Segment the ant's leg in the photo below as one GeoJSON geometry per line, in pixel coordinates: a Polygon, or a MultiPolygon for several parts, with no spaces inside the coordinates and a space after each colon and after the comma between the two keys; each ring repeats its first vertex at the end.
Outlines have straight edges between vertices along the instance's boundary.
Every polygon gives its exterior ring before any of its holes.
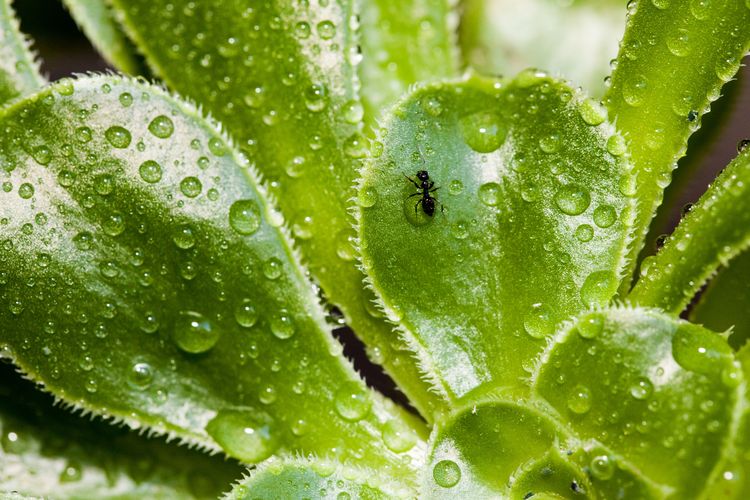
{"type": "Polygon", "coordinates": [[[415,193],[411,195],[410,194],[409,198],[416,196],[422,196],[422,193],[415,193]]]}
{"type": "Polygon", "coordinates": [[[405,178],[409,180],[417,189],[421,189],[421,185],[415,181],[410,177],[404,174],[403,174],[405,178]]]}
{"type": "Polygon", "coordinates": [[[440,189],[440,187],[436,187],[436,188],[429,189],[429,192],[434,192],[440,189]]]}
{"type": "Polygon", "coordinates": [[[419,199],[421,200],[418,200],[414,207],[415,211],[415,217],[418,217],[418,212],[417,208],[422,202],[423,204],[423,199],[419,199]]]}

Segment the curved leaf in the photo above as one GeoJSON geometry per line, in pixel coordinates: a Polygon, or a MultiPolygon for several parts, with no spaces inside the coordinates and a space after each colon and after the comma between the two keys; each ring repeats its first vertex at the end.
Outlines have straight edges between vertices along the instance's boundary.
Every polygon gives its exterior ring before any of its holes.
{"type": "Polygon", "coordinates": [[[131,75],[141,75],[145,73],[142,61],[133,45],[127,38],[116,21],[109,5],[106,0],[63,0],[71,15],[90,41],[103,56],[108,61],[124,72],[131,75]]]}
{"type": "Polygon", "coordinates": [[[638,191],[637,244],[632,247],[632,265],[639,251],[656,208],[661,203],[663,189],[669,184],[677,159],[685,153],[688,136],[699,126],[701,116],[709,110],[710,103],[718,98],[723,84],[733,78],[740,66],[741,59],[750,48],[750,9],[745,2],[729,0],[699,1],[686,0],[654,1],[639,0],[629,3],[630,9],[627,26],[605,101],[612,119],[626,138],[638,176],[638,191]]]}
{"type": "Polygon", "coordinates": [[[220,120],[264,176],[289,221],[312,275],[321,285],[331,303],[340,307],[349,323],[373,351],[379,352],[378,359],[427,419],[441,403],[421,379],[408,353],[402,350],[394,334],[372,306],[372,296],[362,290],[363,275],[354,267],[353,231],[347,210],[359,161],[367,147],[360,133],[363,111],[357,97],[355,67],[357,39],[352,26],[352,1],[338,0],[314,5],[294,0],[259,3],[250,7],[245,1],[209,2],[190,2],[182,8],[166,8],[167,0],[113,0],[113,4],[123,17],[125,26],[156,74],[162,76],[169,86],[198,102],[220,120]]]}
{"type": "Polygon", "coordinates": [[[359,64],[359,72],[362,82],[362,98],[367,123],[373,127],[383,110],[391,105],[415,83],[457,76],[458,68],[456,38],[458,14],[455,10],[457,0],[414,0],[395,2],[391,0],[362,0],[359,4],[360,29],[362,60],[359,64]]]}
{"type": "Polygon", "coordinates": [[[29,48],[30,43],[26,39],[19,31],[18,23],[10,4],[11,0],[0,0],[0,106],[13,99],[34,92],[45,83],[39,72],[39,66],[29,48]]]}
{"type": "Polygon", "coordinates": [[[625,14],[622,0],[551,1],[547,0],[465,0],[460,32],[461,47],[466,61],[479,71],[495,74],[514,74],[528,67],[540,67],[563,76],[586,89],[594,96],[600,97],[605,91],[604,80],[610,71],[609,62],[617,53],[617,45],[621,37],[625,14]]]}
{"type": "Polygon", "coordinates": [[[413,492],[405,486],[378,476],[374,471],[350,468],[337,463],[316,459],[302,459],[282,458],[265,461],[247,477],[234,486],[231,492],[224,496],[224,500],[277,499],[308,498],[340,500],[353,498],[367,500],[405,498],[414,498],[413,492]]]}
{"type": "Polygon", "coordinates": [[[682,311],[692,298],[721,265],[725,264],[750,245],[750,149],[738,156],[714,182],[681,222],[665,245],[656,256],[645,259],[641,266],[641,276],[628,298],[633,302],[646,306],[658,307],[676,313],[682,311]]]}
{"type": "Polygon", "coordinates": [[[54,394],[91,411],[125,420],[130,426],[145,426],[253,463],[284,449],[336,455],[386,467],[400,464],[405,450],[418,455],[418,437],[394,407],[369,391],[340,355],[341,345],[331,338],[316,298],[281,226],[283,219],[272,210],[251,166],[196,110],[156,88],[111,76],[62,82],[0,114],[0,154],[5,160],[8,189],[0,195],[4,209],[0,233],[0,300],[0,343],[6,344],[20,367],[54,394]],[[381,434],[387,419],[410,430],[412,449],[393,451],[382,445],[381,434]]]}
{"type": "Polygon", "coordinates": [[[614,295],[625,260],[633,201],[620,192],[630,185],[629,166],[621,140],[598,106],[565,84],[529,70],[510,82],[473,77],[463,82],[425,86],[403,99],[391,114],[363,172],[359,194],[360,237],[363,263],[392,320],[398,321],[412,347],[439,390],[455,400],[486,382],[521,389],[532,359],[541,351],[558,323],[590,304],[606,304],[614,295]],[[434,216],[428,216],[413,181],[418,170],[427,170],[437,201],[434,216]]]}
{"type": "Polygon", "coordinates": [[[541,358],[533,380],[536,394],[547,401],[571,430],[583,440],[597,440],[613,452],[606,461],[622,462],[675,498],[700,498],[724,470],[733,455],[732,446],[738,431],[738,420],[744,409],[744,381],[730,348],[720,336],[699,326],[675,319],[657,310],[643,309],[608,309],[583,316],[559,333],[541,358]]]}
{"type": "Polygon", "coordinates": [[[0,368],[0,433],[2,437],[0,449],[0,494],[3,498],[12,491],[28,495],[59,498],[186,498],[216,498],[230,482],[241,476],[242,470],[237,464],[218,457],[212,458],[198,452],[165,444],[163,440],[149,439],[99,421],[89,421],[52,406],[52,398],[36,391],[30,382],[21,380],[4,362],[0,368]]]}

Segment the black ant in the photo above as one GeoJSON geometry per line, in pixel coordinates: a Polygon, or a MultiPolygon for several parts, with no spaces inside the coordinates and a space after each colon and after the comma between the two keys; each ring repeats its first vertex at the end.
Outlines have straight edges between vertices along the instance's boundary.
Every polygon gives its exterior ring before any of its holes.
{"type": "MultiPolygon", "coordinates": [[[[415,215],[417,215],[417,207],[421,204],[423,212],[428,216],[432,217],[435,212],[436,204],[439,204],[438,200],[433,196],[431,194],[439,189],[439,187],[434,187],[435,182],[430,180],[428,172],[425,170],[419,170],[416,175],[417,179],[421,182],[416,181],[410,177],[405,175],[406,178],[420,191],[409,196],[410,198],[416,196],[421,196],[421,197],[414,206],[415,211],[415,215]]],[[[444,211],[444,207],[440,203],[441,211],[444,211]]]]}

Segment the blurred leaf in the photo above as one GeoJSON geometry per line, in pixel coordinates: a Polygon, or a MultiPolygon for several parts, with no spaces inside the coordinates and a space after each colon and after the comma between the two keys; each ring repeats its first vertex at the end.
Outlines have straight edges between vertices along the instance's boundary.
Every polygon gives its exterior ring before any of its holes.
{"type": "Polygon", "coordinates": [[[0,106],[16,98],[29,94],[35,91],[45,83],[44,79],[39,73],[39,67],[34,55],[30,50],[30,43],[19,31],[18,23],[10,4],[11,0],[0,0],[0,106]]]}

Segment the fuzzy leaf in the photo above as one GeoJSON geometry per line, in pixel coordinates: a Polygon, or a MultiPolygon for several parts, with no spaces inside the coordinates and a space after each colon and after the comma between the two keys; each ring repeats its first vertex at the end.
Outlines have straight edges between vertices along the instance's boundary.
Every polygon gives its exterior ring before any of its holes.
{"type": "Polygon", "coordinates": [[[657,310],[643,309],[610,309],[585,315],[559,333],[541,358],[533,381],[536,393],[547,401],[557,412],[557,417],[582,440],[596,440],[612,451],[609,462],[622,462],[676,498],[699,498],[716,480],[730,462],[739,416],[743,410],[745,385],[731,349],[721,336],[702,327],[672,318],[657,310]]]}
{"type": "Polygon", "coordinates": [[[45,83],[39,72],[38,64],[29,49],[29,42],[19,31],[18,23],[10,4],[11,0],[0,0],[0,106],[18,97],[29,94],[35,91],[45,83]]]}
{"type": "Polygon", "coordinates": [[[722,264],[727,263],[750,245],[750,148],[732,161],[723,174],[718,177],[681,222],[665,245],[655,257],[649,257],[641,264],[641,276],[629,297],[632,302],[646,306],[658,307],[674,313],[680,313],[693,297],[722,264]]]}
{"type": "Polygon", "coordinates": [[[63,0],[71,15],[87,37],[105,59],[127,74],[134,75],[141,75],[145,73],[145,68],[133,45],[127,38],[115,19],[112,11],[106,0],[63,0]]]}
{"type": "Polygon", "coordinates": [[[629,165],[621,139],[606,121],[600,107],[565,84],[529,70],[511,81],[470,78],[464,82],[424,86],[401,101],[389,117],[363,173],[359,194],[361,248],[366,269],[391,318],[398,323],[435,387],[453,400],[486,383],[519,389],[534,356],[541,351],[558,323],[589,305],[605,305],[614,295],[624,263],[633,202],[619,190],[630,185],[629,165]],[[434,216],[428,216],[412,181],[419,170],[425,170],[438,189],[434,216]]]}
{"type": "Polygon", "coordinates": [[[241,476],[241,466],[218,457],[212,458],[200,453],[164,443],[161,439],[148,439],[100,421],[85,420],[62,409],[52,407],[52,398],[35,390],[32,384],[13,373],[10,365],[3,363],[0,367],[0,421],[0,497],[13,491],[28,495],[59,498],[164,498],[216,498],[230,482],[241,476]]]}
{"type": "Polygon", "coordinates": [[[621,37],[625,14],[622,0],[582,0],[564,2],[547,0],[464,0],[460,34],[461,46],[466,60],[479,71],[495,74],[514,74],[529,66],[543,68],[571,80],[587,89],[593,95],[598,97],[604,94],[604,78],[610,73],[609,62],[617,53],[617,45],[621,37]]]}
{"type": "Polygon", "coordinates": [[[409,488],[395,482],[391,478],[385,479],[379,476],[373,471],[349,468],[330,461],[315,459],[270,459],[251,472],[249,477],[236,484],[230,493],[223,498],[227,500],[276,499],[308,498],[338,500],[354,498],[364,500],[407,498],[414,498],[414,494],[409,488]]]}
{"type": "MultiPolygon", "coordinates": [[[[638,174],[638,191],[637,244],[632,247],[633,266],[657,206],[661,203],[663,190],[670,182],[677,159],[684,155],[688,137],[699,126],[701,116],[709,110],[710,103],[720,96],[721,87],[737,73],[742,58],[750,48],[750,7],[747,2],[736,0],[695,1],[689,0],[655,1],[640,0],[628,3],[631,9],[626,29],[605,101],[611,117],[628,141],[632,159],[638,174]]],[[[629,280],[622,285],[629,287],[629,280]]]]}
{"type": "Polygon", "coordinates": [[[323,5],[297,1],[261,2],[249,7],[245,1],[191,2],[183,8],[167,9],[168,0],[113,0],[113,4],[122,14],[126,28],[144,54],[152,69],[172,88],[198,102],[220,120],[265,177],[292,229],[314,279],[319,282],[331,303],[338,306],[359,336],[366,342],[411,401],[429,419],[440,402],[421,379],[407,351],[402,350],[395,336],[373,306],[371,295],[362,288],[363,275],[355,267],[351,217],[347,211],[360,158],[366,153],[365,139],[360,135],[363,110],[356,93],[356,77],[353,62],[358,41],[352,27],[353,16],[351,0],[334,0],[323,5]]]}
{"type": "Polygon", "coordinates": [[[383,111],[392,104],[415,83],[457,76],[458,65],[455,35],[458,16],[456,9],[456,0],[412,0],[396,2],[389,0],[364,0],[359,3],[360,12],[362,60],[359,65],[359,71],[362,81],[362,98],[367,123],[372,127],[383,111]]]}
{"type": "Polygon", "coordinates": [[[20,367],[54,394],[85,409],[170,434],[209,449],[220,449],[246,462],[257,462],[278,451],[332,453],[342,459],[355,456],[372,465],[401,464],[401,456],[382,445],[381,433],[387,419],[405,427],[413,453],[418,453],[418,437],[398,412],[368,390],[340,355],[341,346],[330,337],[320,306],[281,226],[282,219],[270,206],[249,159],[240,156],[213,124],[203,119],[194,108],[153,87],[114,77],[96,77],[63,82],[7,109],[0,117],[0,149],[7,186],[0,195],[4,209],[0,233],[0,304],[0,344],[5,344],[20,367]]]}

